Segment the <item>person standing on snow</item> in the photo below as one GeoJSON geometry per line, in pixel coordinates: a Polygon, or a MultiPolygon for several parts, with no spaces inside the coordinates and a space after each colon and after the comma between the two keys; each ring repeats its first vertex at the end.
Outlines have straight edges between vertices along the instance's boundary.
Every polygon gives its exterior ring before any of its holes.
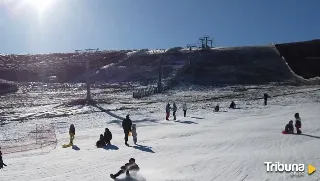
{"type": "Polygon", "coordinates": [[[297,134],[301,134],[302,133],[300,129],[301,129],[301,119],[299,115],[299,113],[295,113],[294,118],[295,116],[296,121],[295,119],[295,125],[297,132],[297,134]]]}
{"type": "Polygon", "coordinates": [[[177,107],[175,103],[173,103],[173,115],[175,121],[176,119],[176,115],[177,107]]]}
{"type": "Polygon", "coordinates": [[[169,120],[170,112],[171,107],[169,103],[168,103],[166,107],[166,120],[169,120]]]}
{"type": "Polygon", "coordinates": [[[130,119],[128,114],[124,120],[123,119],[122,126],[124,131],[125,137],[125,145],[129,146],[128,145],[128,137],[130,130],[131,132],[132,123],[131,119],[130,119]]]}
{"type": "Polygon", "coordinates": [[[70,143],[72,145],[73,145],[73,141],[75,136],[75,126],[72,124],[71,124],[69,129],[70,143]]]}
{"type": "Polygon", "coordinates": [[[270,97],[266,92],[264,95],[264,105],[267,105],[267,101],[269,97],[270,99],[270,97]]]}
{"type": "Polygon", "coordinates": [[[184,113],[184,117],[186,117],[187,107],[186,103],[183,103],[182,108],[184,113]]]}
{"type": "Polygon", "coordinates": [[[104,136],[105,144],[111,144],[112,136],[112,134],[108,128],[105,128],[104,136]]]}
{"type": "Polygon", "coordinates": [[[132,124],[132,135],[134,144],[137,144],[137,137],[136,124],[132,124]]]}
{"type": "Polygon", "coordinates": [[[1,150],[0,152],[0,169],[4,168],[3,167],[3,166],[7,166],[7,165],[3,163],[2,154],[1,150]]]}
{"type": "Polygon", "coordinates": [[[129,163],[127,163],[123,166],[121,167],[120,171],[119,171],[115,174],[110,174],[110,177],[113,179],[115,179],[120,175],[124,173],[126,173],[126,176],[129,177],[130,177],[130,175],[129,171],[135,173],[135,174],[140,170],[139,166],[135,163],[135,159],[134,158],[130,158],[129,163]]]}

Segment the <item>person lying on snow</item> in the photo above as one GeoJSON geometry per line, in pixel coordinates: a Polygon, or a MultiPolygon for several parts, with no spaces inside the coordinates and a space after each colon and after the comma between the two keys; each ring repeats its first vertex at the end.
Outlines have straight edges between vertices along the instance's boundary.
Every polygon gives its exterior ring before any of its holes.
{"type": "Polygon", "coordinates": [[[295,125],[297,132],[297,134],[301,134],[302,133],[300,129],[301,129],[301,119],[299,115],[299,113],[295,113],[294,118],[295,116],[296,121],[295,119],[295,125]]]}
{"type": "Polygon", "coordinates": [[[113,179],[117,178],[120,175],[124,173],[126,173],[126,176],[129,177],[131,172],[132,174],[136,174],[140,169],[139,166],[135,163],[135,159],[134,158],[130,158],[129,163],[127,163],[123,166],[121,167],[121,171],[120,169],[116,174],[110,174],[110,177],[113,179]],[[130,170],[130,173],[129,172],[130,170]]]}
{"type": "Polygon", "coordinates": [[[283,133],[288,134],[293,134],[294,133],[293,122],[292,120],[290,121],[289,122],[285,127],[285,129],[283,133]]]}
{"type": "Polygon", "coordinates": [[[0,169],[4,168],[3,167],[3,166],[7,166],[7,165],[3,163],[2,154],[1,150],[0,152],[0,169]]]}
{"type": "Polygon", "coordinates": [[[101,133],[100,136],[100,138],[96,143],[97,148],[101,148],[105,146],[105,142],[104,137],[101,133]]]}
{"type": "Polygon", "coordinates": [[[105,128],[104,136],[105,144],[111,144],[111,142],[110,142],[112,139],[112,134],[108,128],[105,128]]]}

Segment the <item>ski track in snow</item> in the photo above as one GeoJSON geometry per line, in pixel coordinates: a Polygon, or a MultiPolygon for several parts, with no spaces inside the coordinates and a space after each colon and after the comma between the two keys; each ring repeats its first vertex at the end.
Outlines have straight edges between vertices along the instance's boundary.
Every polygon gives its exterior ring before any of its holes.
{"type": "MultiPolygon", "coordinates": [[[[280,133],[289,120],[294,120],[293,116],[295,112],[299,112],[302,119],[302,130],[305,135],[320,136],[320,117],[319,113],[320,107],[319,97],[320,91],[310,92],[313,88],[304,88],[305,94],[296,94],[271,98],[268,106],[263,106],[261,100],[250,101],[250,105],[246,105],[246,99],[237,102],[242,109],[231,110],[224,108],[229,104],[230,98],[221,102],[222,110],[229,111],[216,113],[212,111],[216,101],[198,102],[190,103],[186,118],[181,117],[182,112],[179,108],[177,120],[164,121],[164,112],[163,114],[166,101],[181,103],[181,96],[197,94],[197,99],[202,99],[212,93],[197,91],[187,92],[183,95],[183,90],[175,90],[171,96],[157,95],[127,104],[117,105],[140,106],[139,110],[130,111],[131,119],[137,123],[138,146],[132,145],[132,137],[129,137],[130,148],[124,145],[123,132],[120,125],[121,121],[104,112],[93,112],[89,114],[77,114],[67,117],[45,118],[35,119],[20,123],[11,123],[0,127],[1,137],[17,137],[18,132],[29,130],[37,123],[54,123],[57,127],[57,147],[48,153],[44,149],[3,155],[4,162],[9,166],[0,171],[0,180],[11,181],[43,181],[98,180],[112,180],[109,175],[116,172],[129,158],[134,157],[142,170],[137,177],[130,180],[166,181],[173,180],[206,180],[223,181],[227,180],[242,181],[292,181],[313,181],[320,180],[319,173],[315,172],[312,176],[292,177],[286,173],[266,173],[265,161],[288,163],[300,163],[311,164],[320,169],[319,138],[302,135],[284,135],[280,133]],[[106,126],[113,132],[113,139],[111,143],[116,146],[109,149],[97,149],[94,145],[106,126]],[[62,144],[67,143],[69,139],[67,132],[70,123],[75,123],[76,133],[74,144],[81,150],[75,150],[71,148],[61,148],[62,144]],[[144,100],[154,102],[151,104],[139,104],[144,100]],[[208,103],[213,105],[207,107],[208,103]]],[[[124,117],[128,110],[119,110],[113,114],[124,117]]],[[[104,109],[116,106],[111,104],[101,105],[104,109]]],[[[126,180],[123,175],[117,180],[126,180]]],[[[90,110],[90,107],[80,109],[90,110]]],[[[28,110],[31,116],[32,110],[28,110]]]]}

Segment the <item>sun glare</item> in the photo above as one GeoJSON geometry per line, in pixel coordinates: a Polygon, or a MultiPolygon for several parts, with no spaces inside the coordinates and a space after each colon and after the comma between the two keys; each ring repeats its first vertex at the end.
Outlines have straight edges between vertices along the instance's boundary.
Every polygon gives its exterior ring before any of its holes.
{"type": "Polygon", "coordinates": [[[44,11],[51,6],[54,0],[25,0],[27,4],[29,4],[33,7],[39,12],[43,12],[44,11]]]}

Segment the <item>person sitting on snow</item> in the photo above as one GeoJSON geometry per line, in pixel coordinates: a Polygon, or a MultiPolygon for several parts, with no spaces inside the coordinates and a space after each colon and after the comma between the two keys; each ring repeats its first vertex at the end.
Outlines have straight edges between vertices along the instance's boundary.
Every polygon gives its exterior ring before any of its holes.
{"type": "Polygon", "coordinates": [[[110,177],[113,179],[117,178],[120,175],[124,173],[126,173],[126,176],[129,177],[130,175],[129,171],[135,174],[140,170],[139,166],[135,163],[135,159],[134,158],[130,158],[129,163],[127,163],[123,166],[121,168],[116,174],[110,174],[110,177]]]}
{"type": "Polygon", "coordinates": [[[293,122],[291,119],[289,122],[285,127],[285,133],[294,133],[293,122]]]}
{"type": "Polygon", "coordinates": [[[105,146],[105,142],[104,137],[101,133],[100,136],[100,138],[96,143],[97,148],[101,148],[105,146]]]}
{"type": "Polygon", "coordinates": [[[302,133],[300,129],[301,129],[301,119],[299,115],[299,113],[295,113],[294,118],[295,116],[296,121],[295,119],[295,125],[297,132],[297,134],[301,134],[302,133]]]}
{"type": "Polygon", "coordinates": [[[219,105],[217,104],[214,109],[215,109],[215,112],[219,112],[219,105]]]}
{"type": "Polygon", "coordinates": [[[236,105],[234,101],[232,101],[229,108],[235,109],[236,107],[236,105]]]}
{"type": "Polygon", "coordinates": [[[104,136],[105,144],[111,144],[112,136],[112,134],[108,128],[105,128],[104,136]]]}

